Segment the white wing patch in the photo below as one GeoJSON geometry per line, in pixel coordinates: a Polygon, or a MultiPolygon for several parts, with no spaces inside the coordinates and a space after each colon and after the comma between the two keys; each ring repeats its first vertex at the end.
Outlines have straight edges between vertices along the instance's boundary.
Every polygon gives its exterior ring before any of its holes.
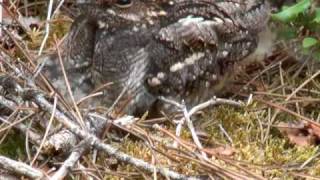
{"type": "Polygon", "coordinates": [[[186,64],[181,62],[179,62],[174,64],[170,67],[170,71],[172,72],[175,72],[180,70],[183,69],[186,64]]]}
{"type": "Polygon", "coordinates": [[[183,61],[185,62],[178,62],[174,64],[170,67],[170,71],[173,72],[174,72],[178,71],[182,69],[186,66],[189,66],[194,64],[199,60],[205,56],[206,55],[202,52],[197,52],[192,54],[183,61]]]}
{"type": "Polygon", "coordinates": [[[194,63],[199,60],[205,56],[206,55],[202,52],[196,52],[198,53],[194,53],[190,56],[185,59],[185,64],[190,65],[196,64],[194,63]]]}

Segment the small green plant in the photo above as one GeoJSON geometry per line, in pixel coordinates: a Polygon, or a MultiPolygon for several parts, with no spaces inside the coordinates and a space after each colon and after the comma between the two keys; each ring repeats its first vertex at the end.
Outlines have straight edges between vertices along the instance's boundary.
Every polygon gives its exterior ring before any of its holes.
{"type": "Polygon", "coordinates": [[[3,141],[0,144],[0,155],[2,155],[16,159],[21,159],[25,158],[24,153],[25,155],[25,143],[24,136],[23,138],[20,134],[14,133],[9,133],[7,138],[3,141]]]}
{"type": "Polygon", "coordinates": [[[272,15],[272,19],[277,22],[280,22],[284,27],[280,31],[280,37],[287,39],[298,39],[300,42],[303,49],[302,53],[307,54],[312,54],[315,59],[320,60],[320,7],[316,7],[318,2],[311,0],[302,0],[289,7],[283,7],[281,11],[272,15]]]}

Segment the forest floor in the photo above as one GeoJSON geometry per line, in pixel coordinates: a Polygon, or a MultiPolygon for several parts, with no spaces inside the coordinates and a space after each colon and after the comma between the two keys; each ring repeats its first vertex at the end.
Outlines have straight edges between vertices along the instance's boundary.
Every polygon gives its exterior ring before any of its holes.
{"type": "MultiPolygon", "coordinates": [[[[320,152],[319,148],[320,136],[320,70],[319,61],[306,54],[292,47],[293,41],[286,41],[280,34],[276,22],[270,22],[271,37],[268,42],[263,42],[262,52],[237,67],[237,71],[229,87],[224,90],[226,95],[222,98],[227,98],[235,102],[242,101],[241,106],[235,106],[228,103],[208,107],[197,112],[191,116],[197,137],[199,138],[203,147],[200,151],[188,127],[183,125],[180,137],[175,136],[177,127],[177,120],[184,118],[183,114],[150,119],[146,113],[143,117],[137,117],[132,123],[124,125],[109,123],[103,134],[101,142],[110,145],[131,156],[145,161],[158,167],[167,167],[171,170],[184,175],[201,177],[209,174],[211,178],[240,179],[320,179],[320,152]]],[[[46,151],[44,135],[47,139],[63,127],[57,117],[51,118],[50,112],[46,114],[31,103],[17,104],[17,109],[8,110],[0,106],[0,155],[22,162],[51,176],[65,161],[69,155],[46,151]],[[29,131],[33,131],[40,139],[36,140],[32,138],[29,131]],[[27,131],[18,124],[22,124],[27,127],[27,131]],[[41,118],[51,122],[42,122],[41,118]]],[[[38,53],[46,33],[46,16],[47,4],[38,2],[29,6],[25,11],[14,3],[3,9],[3,18],[16,22],[6,30],[2,30],[2,40],[1,51],[7,54],[11,59],[15,59],[13,67],[20,68],[26,66],[33,71],[31,60],[37,66],[38,53]]],[[[73,179],[79,179],[89,177],[96,179],[153,179],[156,175],[149,172],[100,150],[89,149],[90,153],[83,153],[75,163],[68,178],[73,179]]],[[[57,47],[67,32],[72,22],[72,18],[66,5],[50,21],[50,31],[42,54],[46,55],[55,52],[57,47]]],[[[3,76],[15,74],[7,70],[5,63],[0,61],[1,81],[3,76]]],[[[48,90],[39,85],[41,92],[51,98],[50,102],[54,105],[54,99],[48,90]]],[[[0,162],[0,177],[10,175],[9,169],[5,169],[0,162]]],[[[79,109],[80,114],[87,111],[84,109],[79,109]]],[[[21,79],[19,75],[13,79],[21,79]]],[[[27,84],[20,81],[16,81],[21,84],[27,84]]],[[[2,106],[4,100],[0,98],[2,106]]]]}

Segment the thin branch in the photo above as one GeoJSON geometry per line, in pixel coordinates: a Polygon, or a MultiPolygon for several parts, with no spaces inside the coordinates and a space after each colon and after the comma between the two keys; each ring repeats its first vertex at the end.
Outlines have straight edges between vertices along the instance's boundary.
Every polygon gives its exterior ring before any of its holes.
{"type": "MultiPolygon", "coordinates": [[[[305,86],[315,78],[320,75],[320,70],[318,70],[318,71],[305,81],[297,88],[288,96],[287,97],[285,100],[286,102],[290,100],[292,98],[305,86]]],[[[266,133],[265,138],[263,142],[265,143],[266,142],[270,132],[271,128],[271,126],[270,125],[273,124],[276,119],[276,118],[280,112],[280,109],[276,109],[271,119],[269,124],[270,124],[267,128],[266,133]]]]}
{"type": "MultiPolygon", "coordinates": [[[[188,121],[187,122],[187,124],[192,134],[193,139],[200,150],[202,147],[200,142],[198,139],[193,127],[193,125],[190,119],[191,116],[197,112],[202,110],[210,106],[221,104],[225,104],[234,106],[239,107],[243,107],[244,105],[244,103],[227,99],[219,98],[214,97],[207,101],[198,105],[193,107],[189,112],[187,111],[185,106],[174,101],[169,99],[163,98],[165,97],[160,97],[159,99],[165,102],[176,106],[182,110],[184,114],[184,118],[180,119],[178,124],[176,128],[176,136],[179,137],[181,133],[182,127],[185,121],[184,120],[188,121]]],[[[175,141],[173,147],[177,147],[178,143],[176,142],[175,141]]]]}
{"type": "Polygon", "coordinates": [[[87,150],[90,148],[90,144],[89,144],[88,140],[83,140],[73,152],[69,155],[68,159],[65,160],[63,164],[59,169],[50,179],[51,180],[59,180],[64,179],[64,178],[71,169],[86,151],[87,150]]]}
{"type": "Polygon", "coordinates": [[[40,47],[38,54],[39,56],[41,55],[45,45],[49,36],[50,30],[50,23],[49,23],[51,19],[51,16],[53,4],[53,0],[49,0],[49,3],[48,8],[46,21],[45,28],[45,35],[40,47]]]}
{"type": "MultiPolygon", "coordinates": [[[[12,92],[13,94],[17,93],[25,100],[32,101],[38,105],[41,109],[49,113],[54,114],[55,118],[69,130],[76,135],[82,139],[90,139],[91,145],[92,146],[97,149],[100,150],[122,162],[124,162],[152,173],[155,171],[159,173],[165,177],[168,177],[172,179],[197,179],[199,178],[183,175],[178,173],[174,171],[172,171],[167,168],[158,167],[142,160],[131,156],[125,153],[110,145],[104,143],[98,138],[94,134],[90,133],[85,130],[81,129],[81,127],[73,121],[66,115],[64,113],[57,109],[54,112],[54,106],[49,101],[45,99],[43,94],[39,91],[30,92],[30,90],[22,88],[17,82],[16,83],[13,78],[12,85],[15,86],[13,89],[18,92],[12,92]]],[[[32,82],[27,81],[27,84],[31,83],[32,82]]],[[[28,79],[27,77],[24,78],[28,79]]]]}
{"type": "Polygon", "coordinates": [[[78,122],[81,126],[83,128],[85,128],[85,125],[81,114],[77,104],[74,97],[73,92],[71,89],[71,88],[67,74],[65,70],[64,64],[63,64],[62,60],[62,56],[58,46],[56,48],[57,50],[58,58],[63,75],[64,79],[67,89],[69,95],[70,95],[72,103],[73,103],[74,108],[76,112],[76,118],[78,122]]]}
{"type": "Polygon", "coordinates": [[[51,126],[54,119],[54,115],[53,115],[56,110],[58,98],[57,99],[57,95],[55,95],[54,100],[53,109],[53,113],[50,118],[49,122],[46,128],[46,130],[40,145],[38,150],[36,154],[31,162],[31,165],[33,165],[40,153],[42,148],[45,143],[47,137],[50,129],[51,129],[51,126]]]}
{"type": "Polygon", "coordinates": [[[184,103],[183,112],[184,116],[187,123],[187,125],[191,133],[193,140],[199,149],[203,158],[207,160],[208,160],[208,158],[205,152],[201,150],[203,149],[203,147],[197,135],[194,127],[192,122],[190,118],[189,112],[188,112],[186,107],[184,103]]]}
{"type": "Polygon", "coordinates": [[[0,0],[0,27],[1,25],[0,30],[0,37],[2,37],[2,33],[3,19],[3,6],[2,8],[3,4],[3,0],[0,0]]]}
{"type": "Polygon", "coordinates": [[[45,177],[45,174],[39,170],[32,167],[24,163],[13,160],[3,156],[0,156],[0,167],[4,169],[19,175],[28,177],[32,179],[40,179],[45,177]]]}
{"type": "MultiPolygon", "coordinates": [[[[82,129],[76,124],[72,121],[64,114],[58,110],[56,110],[55,115],[58,121],[64,125],[68,129],[79,137],[83,139],[90,139],[91,145],[95,148],[104,152],[122,162],[128,163],[135,166],[152,173],[155,171],[159,173],[166,177],[174,179],[197,179],[199,178],[186,176],[170,170],[167,168],[163,168],[152,165],[140,159],[135,158],[129,155],[122,152],[116,148],[115,148],[110,145],[102,143],[100,139],[99,139],[94,135],[82,129]]],[[[33,98],[36,104],[37,104],[44,110],[48,112],[53,112],[53,105],[48,102],[41,94],[36,94],[33,98]]]]}
{"type": "Polygon", "coordinates": [[[224,134],[230,143],[231,144],[233,144],[233,140],[232,139],[222,125],[222,124],[217,125],[219,126],[219,128],[223,134],[223,136],[224,134]]]}

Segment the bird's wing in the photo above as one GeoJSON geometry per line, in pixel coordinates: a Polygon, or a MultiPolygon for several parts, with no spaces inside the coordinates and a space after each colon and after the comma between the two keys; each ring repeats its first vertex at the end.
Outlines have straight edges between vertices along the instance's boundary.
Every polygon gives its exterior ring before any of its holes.
{"type": "Polygon", "coordinates": [[[218,42],[218,39],[215,28],[214,28],[218,22],[214,20],[206,20],[202,17],[195,17],[190,15],[175,22],[161,29],[158,34],[157,38],[164,43],[166,43],[173,48],[177,49],[177,50],[181,49],[185,46],[195,49],[204,47],[205,46],[216,46],[218,42]]]}
{"type": "Polygon", "coordinates": [[[210,86],[214,86],[219,83],[225,73],[232,71],[233,64],[249,55],[257,47],[257,32],[246,27],[247,24],[255,20],[252,16],[257,15],[256,19],[267,19],[265,14],[259,11],[263,5],[259,4],[255,6],[243,3],[244,1],[229,1],[215,2],[207,0],[187,1],[181,0],[180,4],[169,11],[167,22],[162,23],[162,27],[156,36],[159,44],[155,43],[154,47],[150,48],[151,55],[150,57],[152,65],[148,75],[146,86],[154,93],[161,95],[180,95],[185,96],[194,88],[202,89],[210,86]],[[248,18],[241,21],[237,19],[248,15],[248,18]]]}
{"type": "Polygon", "coordinates": [[[268,20],[270,8],[269,3],[265,0],[227,0],[223,1],[201,0],[177,0],[177,3],[168,10],[168,16],[162,25],[163,29],[159,33],[159,39],[178,49],[184,44],[188,45],[192,48],[202,43],[202,45],[217,45],[218,41],[228,42],[246,40],[247,35],[254,36],[264,28],[268,20]]]}

